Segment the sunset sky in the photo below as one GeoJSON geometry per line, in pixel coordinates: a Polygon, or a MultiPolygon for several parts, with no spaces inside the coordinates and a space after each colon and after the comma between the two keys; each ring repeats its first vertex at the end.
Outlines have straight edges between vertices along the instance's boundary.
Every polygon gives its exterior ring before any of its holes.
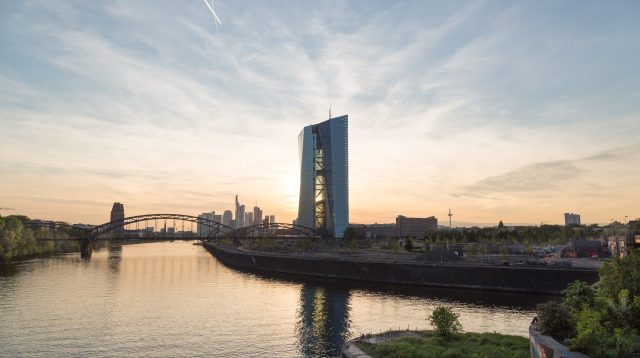
{"type": "Polygon", "coordinates": [[[17,208],[0,214],[23,214],[29,217],[99,224],[107,221],[113,201],[123,202],[127,215],[168,212],[190,214],[231,209],[235,193],[248,208],[257,204],[280,222],[289,222],[297,216],[298,188],[297,135],[304,126],[327,119],[330,105],[334,116],[349,114],[350,221],[354,223],[395,222],[395,215],[435,216],[444,224],[449,206],[455,223],[563,223],[563,212],[578,212],[585,223],[602,223],[640,216],[640,1],[434,1],[214,1],[219,25],[203,1],[45,1],[0,1],[0,207],[17,208]]]}

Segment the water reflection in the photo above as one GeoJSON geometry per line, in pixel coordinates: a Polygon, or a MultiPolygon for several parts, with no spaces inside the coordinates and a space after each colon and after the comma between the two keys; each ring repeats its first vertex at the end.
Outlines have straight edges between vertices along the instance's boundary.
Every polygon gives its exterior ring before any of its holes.
{"type": "Polygon", "coordinates": [[[298,318],[296,328],[301,354],[305,356],[324,357],[334,357],[339,355],[339,350],[348,338],[350,322],[349,315],[349,303],[350,295],[348,290],[318,287],[307,284],[302,284],[300,298],[300,308],[297,314],[298,318]]]}
{"type": "Polygon", "coordinates": [[[122,246],[119,244],[114,244],[108,248],[108,257],[107,257],[109,269],[110,273],[116,274],[119,272],[120,268],[122,252],[122,246]]]}
{"type": "Polygon", "coordinates": [[[532,312],[529,308],[549,297],[436,288],[421,288],[304,278],[269,274],[243,273],[225,267],[205,250],[190,243],[176,242],[114,246],[97,249],[90,260],[84,260],[76,253],[16,262],[0,266],[0,356],[42,356],[45,350],[48,356],[207,356],[242,357],[253,356],[298,357],[336,356],[346,339],[369,332],[410,327],[428,328],[427,316],[437,305],[450,305],[460,314],[466,331],[511,333],[526,336],[532,312]]]}

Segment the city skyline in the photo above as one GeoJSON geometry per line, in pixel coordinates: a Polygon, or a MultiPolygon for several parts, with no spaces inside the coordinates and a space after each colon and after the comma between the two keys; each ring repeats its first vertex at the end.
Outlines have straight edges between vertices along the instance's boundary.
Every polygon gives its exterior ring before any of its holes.
{"type": "Polygon", "coordinates": [[[575,3],[431,2],[301,3],[245,3],[216,1],[215,10],[223,25],[219,25],[201,2],[177,3],[114,2],[106,3],[64,2],[5,2],[0,5],[0,44],[5,55],[0,60],[0,206],[18,209],[1,215],[21,214],[36,218],[96,224],[108,221],[108,209],[115,202],[124,202],[129,213],[177,212],[198,214],[213,209],[226,210],[234,193],[241,192],[249,204],[256,199],[283,223],[297,218],[299,178],[296,135],[301,127],[326,119],[327,108],[350,115],[349,185],[350,222],[355,223],[391,223],[397,215],[445,218],[451,207],[460,223],[563,223],[563,213],[580,212],[582,223],[602,223],[639,217],[640,139],[640,74],[635,70],[640,26],[635,20],[640,4],[630,1],[611,6],[593,1],[575,3]]]}

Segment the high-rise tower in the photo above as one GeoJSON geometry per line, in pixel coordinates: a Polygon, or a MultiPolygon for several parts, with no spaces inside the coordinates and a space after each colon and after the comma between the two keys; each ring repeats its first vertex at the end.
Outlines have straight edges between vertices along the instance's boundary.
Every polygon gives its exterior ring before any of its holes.
{"type": "MultiPolygon", "coordinates": [[[[112,208],[110,217],[110,221],[113,222],[123,221],[125,217],[124,207],[122,203],[115,202],[112,208]]],[[[124,226],[121,224],[117,224],[111,234],[115,237],[120,237],[124,232],[124,226]]]]}
{"type": "Polygon", "coordinates": [[[313,228],[318,235],[342,238],[349,221],[348,178],[348,115],[343,115],[317,124],[304,127],[299,136],[300,182],[300,190],[298,214],[298,224],[313,228]]]}

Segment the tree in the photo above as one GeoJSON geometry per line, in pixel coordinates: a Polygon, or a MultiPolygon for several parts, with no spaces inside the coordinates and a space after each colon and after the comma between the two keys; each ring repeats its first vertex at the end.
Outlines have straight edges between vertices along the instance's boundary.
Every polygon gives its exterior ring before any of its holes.
{"type": "Polygon", "coordinates": [[[503,221],[501,220],[500,220],[498,225],[498,229],[503,229],[504,227],[503,221]]]}
{"type": "Polygon", "coordinates": [[[537,324],[537,328],[542,334],[551,336],[561,342],[565,339],[570,336],[572,332],[572,328],[570,312],[568,310],[564,305],[556,302],[549,302],[542,304],[537,305],[537,315],[538,319],[537,324]]]}
{"type": "Polygon", "coordinates": [[[573,312],[577,312],[581,310],[584,306],[589,307],[594,304],[594,298],[595,294],[594,290],[591,286],[584,282],[577,280],[568,285],[566,289],[562,292],[564,297],[563,299],[563,303],[569,310],[573,312]]]}
{"type": "Polygon", "coordinates": [[[413,244],[411,238],[407,238],[405,242],[405,243],[404,247],[406,251],[411,252],[413,251],[413,244]]]}
{"type": "Polygon", "coordinates": [[[355,227],[351,226],[347,226],[347,228],[345,228],[343,235],[343,239],[354,239],[358,237],[358,231],[355,227]]]}
{"type": "Polygon", "coordinates": [[[617,257],[611,260],[606,262],[599,272],[600,278],[597,285],[599,294],[606,298],[617,299],[619,292],[626,289],[629,293],[631,299],[640,296],[640,254],[636,249],[631,249],[628,256],[622,259],[617,257]]]}
{"type": "Polygon", "coordinates": [[[583,351],[601,357],[605,357],[606,348],[608,344],[609,335],[601,323],[602,314],[598,311],[587,308],[579,312],[576,326],[577,330],[577,334],[575,338],[571,340],[571,348],[583,351]]]}
{"type": "Polygon", "coordinates": [[[350,240],[349,244],[349,248],[352,252],[358,249],[358,244],[357,239],[353,238],[355,239],[350,240]]]}
{"type": "Polygon", "coordinates": [[[442,306],[436,308],[428,318],[429,322],[435,329],[437,335],[445,337],[449,337],[455,334],[462,332],[462,326],[459,321],[459,314],[453,312],[452,307],[446,307],[442,306]]]}

